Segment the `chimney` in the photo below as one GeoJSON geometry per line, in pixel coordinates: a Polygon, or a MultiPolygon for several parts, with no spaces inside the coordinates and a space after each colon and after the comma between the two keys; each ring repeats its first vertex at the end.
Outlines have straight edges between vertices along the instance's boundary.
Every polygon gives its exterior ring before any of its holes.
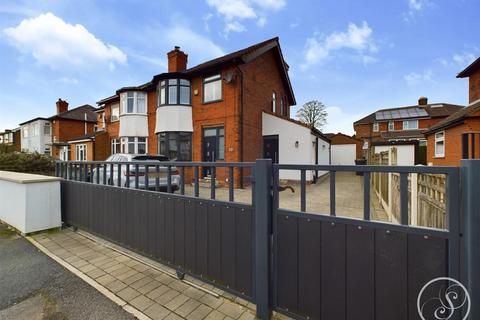
{"type": "Polygon", "coordinates": [[[418,105],[421,106],[427,105],[428,103],[428,98],[424,96],[420,96],[422,97],[419,97],[418,101],[418,105]]]}
{"type": "Polygon", "coordinates": [[[187,67],[187,65],[188,55],[181,51],[179,46],[175,46],[174,49],[167,54],[168,58],[168,72],[178,72],[185,71],[187,67]]]}
{"type": "Polygon", "coordinates": [[[64,113],[62,112],[68,111],[68,102],[63,100],[59,98],[57,102],[56,103],[57,110],[57,114],[64,113]]]}

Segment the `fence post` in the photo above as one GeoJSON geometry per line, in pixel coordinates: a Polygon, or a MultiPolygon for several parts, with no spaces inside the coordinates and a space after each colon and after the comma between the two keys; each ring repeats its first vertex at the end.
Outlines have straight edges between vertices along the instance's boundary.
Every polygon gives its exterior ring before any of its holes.
{"type": "Polygon", "coordinates": [[[269,232],[272,213],[272,163],[271,159],[256,159],[254,175],[255,187],[255,198],[254,200],[255,206],[255,283],[256,317],[264,320],[268,320],[271,316],[271,312],[269,295],[270,275],[270,237],[269,232]]]}
{"type": "Polygon", "coordinates": [[[469,319],[480,319],[480,256],[479,252],[480,248],[480,216],[478,213],[480,206],[480,198],[478,195],[478,186],[480,179],[480,160],[461,160],[461,184],[462,200],[464,240],[463,244],[464,248],[464,256],[462,270],[464,274],[464,282],[469,292],[471,300],[471,310],[469,319]]]}

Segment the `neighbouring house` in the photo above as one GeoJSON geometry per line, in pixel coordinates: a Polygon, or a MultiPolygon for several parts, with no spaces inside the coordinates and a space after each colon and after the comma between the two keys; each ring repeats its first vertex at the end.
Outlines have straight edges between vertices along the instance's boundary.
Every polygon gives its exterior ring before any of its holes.
{"type": "Polygon", "coordinates": [[[355,136],[362,141],[363,156],[370,162],[372,153],[378,153],[395,145],[397,149],[397,158],[402,159],[402,163],[396,163],[399,165],[405,165],[426,164],[426,151],[427,141],[424,135],[431,127],[457,111],[463,108],[463,106],[444,103],[439,103],[429,104],[427,97],[420,97],[417,105],[384,109],[381,109],[355,122],[354,123],[355,136]]]}
{"type": "MultiPolygon", "coordinates": [[[[155,153],[167,155],[173,160],[192,161],[215,161],[238,162],[254,161],[264,155],[270,155],[274,161],[311,164],[316,162],[328,164],[329,154],[328,139],[315,130],[290,119],[290,106],[296,103],[288,72],[289,68],[283,57],[278,38],[274,38],[189,68],[187,66],[188,55],[176,47],[168,53],[168,72],[155,75],[152,80],[139,86],[121,88],[113,95],[97,102],[105,118],[105,133],[111,145],[104,154],[125,153],[155,153]],[[294,128],[285,139],[282,131],[286,125],[294,128]],[[290,152],[297,154],[291,159],[287,159],[290,152]],[[273,141],[276,135],[279,142],[273,141]],[[317,144],[317,138],[322,141],[317,144]]],[[[252,173],[235,170],[234,177],[236,185],[252,173]]],[[[226,181],[227,173],[220,170],[216,173],[217,181],[226,181]]],[[[210,174],[210,168],[203,168],[202,175],[207,178],[210,174]]],[[[93,144],[102,135],[89,136],[93,144]]],[[[315,173],[308,173],[309,181],[314,179],[315,173]]],[[[95,160],[105,160],[97,156],[95,160]]]]}
{"type": "Polygon", "coordinates": [[[428,164],[437,165],[460,166],[460,159],[476,159],[480,158],[480,57],[457,75],[457,78],[469,78],[469,105],[453,114],[430,128],[425,134],[428,142],[427,156],[428,160],[428,164]]]}
{"type": "Polygon", "coordinates": [[[330,150],[331,157],[331,161],[330,161],[332,165],[354,165],[356,159],[360,159],[363,158],[362,145],[362,141],[356,138],[339,132],[340,133],[326,133],[325,136],[330,139],[331,151],[330,150]]]}
{"type": "Polygon", "coordinates": [[[56,102],[56,114],[50,118],[52,130],[52,138],[50,143],[53,157],[61,160],[78,159],[71,155],[76,153],[68,141],[78,138],[77,137],[92,134],[97,123],[97,115],[93,106],[87,104],[69,110],[68,107],[69,106],[68,102],[60,99],[56,102]]]}
{"type": "Polygon", "coordinates": [[[47,118],[38,117],[27,121],[20,124],[21,138],[21,151],[44,153],[43,154],[51,155],[51,146],[52,138],[51,121],[47,118]]]}
{"type": "Polygon", "coordinates": [[[20,151],[21,149],[20,145],[21,143],[20,138],[21,140],[20,133],[20,128],[17,128],[12,130],[8,129],[7,128],[4,132],[0,132],[0,146],[1,146],[3,151],[7,152],[11,152],[20,151]]]}

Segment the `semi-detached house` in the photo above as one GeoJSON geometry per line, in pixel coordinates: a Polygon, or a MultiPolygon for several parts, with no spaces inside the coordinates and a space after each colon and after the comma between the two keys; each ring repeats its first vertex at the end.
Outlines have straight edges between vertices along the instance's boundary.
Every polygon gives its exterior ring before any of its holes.
{"type": "MultiPolygon", "coordinates": [[[[290,107],[296,103],[288,72],[289,66],[284,60],[278,38],[273,38],[216,59],[188,68],[188,56],[178,46],[168,53],[168,72],[155,75],[150,81],[139,86],[121,88],[113,95],[99,101],[98,119],[104,119],[104,129],[83,139],[93,146],[96,154],[135,153],[164,154],[175,160],[190,161],[211,161],[244,162],[270,156],[275,162],[290,163],[316,163],[329,164],[329,139],[315,129],[290,119],[290,107]],[[106,148],[105,141],[110,142],[106,148]]],[[[237,170],[234,176],[236,182],[252,173],[237,170]]],[[[299,173],[285,173],[283,179],[296,178],[299,173]]],[[[219,181],[227,179],[224,172],[216,172],[219,181]]],[[[313,180],[315,173],[309,172],[306,179],[313,180]]],[[[201,174],[208,176],[210,171],[206,167],[201,174]]],[[[95,160],[105,160],[102,156],[95,160]]],[[[78,142],[72,141],[73,146],[78,142]]]]}

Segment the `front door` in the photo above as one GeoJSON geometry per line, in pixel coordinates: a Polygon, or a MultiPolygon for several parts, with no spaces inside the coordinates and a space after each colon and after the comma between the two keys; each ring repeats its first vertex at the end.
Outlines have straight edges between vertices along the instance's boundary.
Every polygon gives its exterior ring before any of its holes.
{"type": "MultiPolygon", "coordinates": [[[[203,148],[202,160],[205,162],[214,162],[218,160],[223,160],[224,158],[223,152],[224,148],[223,146],[224,142],[224,132],[223,127],[219,127],[215,128],[207,128],[203,130],[203,148]]],[[[211,168],[205,167],[203,170],[203,177],[211,175],[211,168]]]]}
{"type": "Polygon", "coordinates": [[[279,161],[279,140],[278,135],[275,135],[271,136],[264,136],[263,139],[263,158],[268,159],[272,159],[273,164],[274,163],[278,163],[279,161]]]}

